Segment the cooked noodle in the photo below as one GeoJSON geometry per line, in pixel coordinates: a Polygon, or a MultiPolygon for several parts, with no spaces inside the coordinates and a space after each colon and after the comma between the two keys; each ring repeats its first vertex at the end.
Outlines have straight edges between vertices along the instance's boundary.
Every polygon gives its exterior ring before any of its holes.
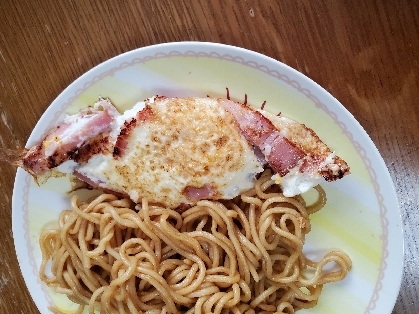
{"type": "Polygon", "coordinates": [[[301,197],[291,198],[284,197],[270,178],[271,174],[267,171],[259,179],[254,189],[231,201],[200,201],[193,207],[182,213],[150,204],[145,200],[133,210],[130,201],[106,193],[89,202],[80,202],[75,195],[71,200],[71,210],[62,211],[59,220],[60,228],[43,232],[40,242],[43,257],[40,273],[41,279],[59,293],[64,293],[73,301],[80,304],[79,313],[87,306],[90,314],[97,310],[107,313],[294,313],[297,309],[315,307],[324,283],[342,280],[352,266],[348,255],[336,251],[330,252],[319,262],[309,261],[302,252],[305,236],[310,230],[309,213],[317,211],[325,204],[325,193],[320,187],[316,187],[320,200],[312,206],[307,206],[301,197]],[[332,262],[337,263],[339,271],[323,272],[324,265],[332,262]],[[51,276],[47,275],[46,265],[52,259],[51,276]]]}

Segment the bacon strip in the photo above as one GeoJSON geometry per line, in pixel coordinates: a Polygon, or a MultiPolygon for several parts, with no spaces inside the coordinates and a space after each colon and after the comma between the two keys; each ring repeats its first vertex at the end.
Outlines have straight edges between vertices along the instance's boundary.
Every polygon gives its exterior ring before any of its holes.
{"type": "Polygon", "coordinates": [[[115,195],[122,198],[124,197],[127,198],[130,196],[128,194],[117,191],[107,188],[105,188],[102,186],[105,182],[94,181],[92,180],[88,177],[83,175],[76,170],[73,173],[74,176],[80,180],[88,184],[91,188],[95,188],[100,189],[106,193],[114,194],[115,195]]]}
{"type": "Polygon", "coordinates": [[[188,186],[183,190],[183,194],[190,200],[195,202],[200,200],[213,198],[217,193],[216,189],[214,189],[211,184],[206,184],[201,187],[188,186]]]}
{"type": "Polygon", "coordinates": [[[300,160],[306,156],[306,153],[283,136],[271,122],[259,112],[246,105],[227,100],[221,100],[220,103],[226,111],[233,115],[238,123],[241,130],[248,141],[259,148],[272,168],[282,176],[288,173],[290,169],[296,166],[300,160]]]}
{"type": "Polygon", "coordinates": [[[270,164],[273,169],[277,171],[280,176],[284,176],[288,173],[290,169],[294,168],[306,155],[303,151],[292,143],[286,138],[278,131],[273,131],[271,134],[260,147],[262,151],[265,155],[269,164],[270,164]]]}
{"type": "Polygon", "coordinates": [[[69,117],[60,125],[47,135],[41,143],[29,149],[22,159],[22,167],[34,176],[38,176],[70,159],[72,159],[77,150],[90,140],[105,132],[110,131],[112,122],[117,112],[116,108],[107,100],[101,99],[95,106],[95,108],[90,107],[81,111],[77,114],[69,117]],[[99,110],[95,109],[100,105],[105,110],[99,110]]]}

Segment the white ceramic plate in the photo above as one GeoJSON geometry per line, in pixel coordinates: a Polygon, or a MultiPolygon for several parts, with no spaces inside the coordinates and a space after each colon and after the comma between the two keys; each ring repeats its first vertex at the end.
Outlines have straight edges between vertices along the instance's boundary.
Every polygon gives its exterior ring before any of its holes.
{"type": "MultiPolygon", "coordinates": [[[[315,258],[332,249],[341,249],[349,255],[353,262],[353,269],[344,281],[325,286],[318,304],[314,309],[303,310],[299,313],[338,313],[342,314],[375,313],[380,314],[391,313],[400,287],[403,264],[403,231],[397,199],[389,173],[379,153],[367,134],[349,112],[334,98],[321,87],[297,71],[277,61],[263,55],[243,49],[214,43],[183,42],[164,44],[141,48],[118,56],[103,63],[83,75],[62,92],[43,115],[29,138],[27,145],[31,146],[45,136],[46,132],[64,118],[66,113],[73,113],[94,103],[100,96],[109,97],[120,110],[128,109],[138,101],[154,95],[177,96],[201,96],[224,97],[228,86],[232,99],[243,101],[246,93],[250,104],[258,107],[266,100],[266,109],[274,113],[281,113],[310,127],[350,165],[352,174],[335,183],[323,184],[328,196],[327,206],[312,216],[313,228],[307,239],[306,253],[315,258]]],[[[38,241],[41,230],[56,220],[59,212],[69,206],[69,178],[52,178],[45,185],[37,186],[28,174],[19,168],[16,177],[13,196],[13,233],[17,255],[26,284],[41,313],[48,313],[47,307],[53,303],[64,311],[76,308],[65,297],[55,294],[39,280],[38,273],[41,257],[38,241]]]]}

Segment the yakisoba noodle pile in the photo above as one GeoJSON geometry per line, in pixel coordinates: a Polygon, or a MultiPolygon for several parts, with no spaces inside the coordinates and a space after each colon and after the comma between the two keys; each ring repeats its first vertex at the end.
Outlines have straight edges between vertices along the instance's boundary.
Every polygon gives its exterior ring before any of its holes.
{"type": "Polygon", "coordinates": [[[59,229],[44,231],[40,240],[43,257],[40,274],[42,280],[80,305],[79,313],[87,306],[90,314],[97,310],[104,313],[294,313],[297,309],[315,307],[324,284],[343,279],[351,268],[351,260],[343,253],[334,251],[329,253],[319,262],[309,261],[302,252],[305,236],[310,230],[309,214],[321,208],[325,201],[324,191],[318,186],[319,200],[311,206],[306,206],[302,197],[286,198],[280,193],[278,185],[274,185],[268,170],[258,180],[254,189],[231,201],[201,201],[195,206],[182,213],[149,204],[145,200],[133,210],[130,201],[106,193],[89,202],[80,202],[76,196],[72,198],[71,210],[64,211],[59,217],[59,229]],[[321,270],[329,262],[335,262],[340,270],[326,273],[321,270]],[[52,259],[51,276],[47,275],[46,264],[52,259]]]}

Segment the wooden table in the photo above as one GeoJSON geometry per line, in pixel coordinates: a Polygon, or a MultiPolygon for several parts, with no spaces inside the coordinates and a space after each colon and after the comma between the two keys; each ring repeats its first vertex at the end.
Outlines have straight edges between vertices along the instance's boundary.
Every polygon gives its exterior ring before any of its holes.
{"type": "MultiPolygon", "coordinates": [[[[2,148],[23,147],[36,122],[55,97],[76,78],[96,65],[123,52],[157,43],[188,40],[218,42],[247,48],[277,59],[302,72],[328,90],[352,113],[369,134],[383,156],[396,186],[405,230],[405,264],[402,285],[393,313],[419,313],[419,216],[418,212],[419,194],[419,2],[412,0],[331,1],[221,0],[206,1],[152,0],[109,1],[1,0],[0,5],[0,140],[2,148]]],[[[2,161],[0,183],[1,188],[0,203],[2,214],[0,222],[0,313],[38,313],[37,309],[25,287],[14,251],[11,227],[11,200],[15,169],[2,161]]]]}

